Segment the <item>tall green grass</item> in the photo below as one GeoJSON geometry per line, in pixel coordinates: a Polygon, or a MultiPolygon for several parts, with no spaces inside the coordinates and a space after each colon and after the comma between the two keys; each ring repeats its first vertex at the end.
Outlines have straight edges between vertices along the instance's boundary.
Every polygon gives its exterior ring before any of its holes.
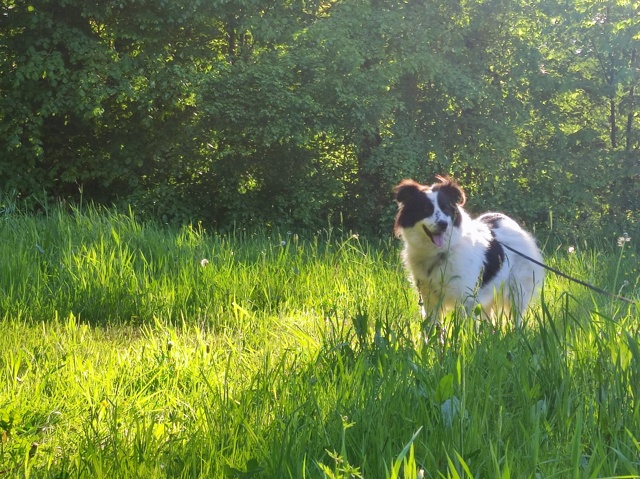
{"type": "MultiPolygon", "coordinates": [[[[221,236],[197,226],[176,229],[137,221],[134,215],[90,208],[68,212],[54,208],[39,216],[4,213],[0,225],[0,477],[266,477],[271,478],[432,477],[640,477],[640,359],[638,307],[618,303],[560,279],[549,276],[541,300],[519,330],[505,317],[491,324],[451,314],[442,338],[424,333],[415,296],[398,261],[398,244],[393,241],[368,241],[355,235],[328,229],[309,236],[242,229],[221,236]]],[[[578,244],[572,254],[564,247],[549,253],[548,263],[612,291],[638,297],[638,264],[633,241],[622,246],[578,244]]]]}

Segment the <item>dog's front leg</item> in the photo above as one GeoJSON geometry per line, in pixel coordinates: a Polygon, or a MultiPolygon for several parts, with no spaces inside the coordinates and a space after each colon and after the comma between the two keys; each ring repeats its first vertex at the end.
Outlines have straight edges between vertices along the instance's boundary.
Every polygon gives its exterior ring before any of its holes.
{"type": "Polygon", "coordinates": [[[427,287],[425,288],[419,288],[420,296],[421,312],[423,320],[422,327],[422,332],[426,343],[431,344],[434,340],[441,345],[444,345],[444,339],[446,334],[446,330],[443,325],[444,316],[446,312],[441,295],[435,294],[432,288],[427,287]]]}
{"type": "Polygon", "coordinates": [[[423,282],[417,281],[417,287],[420,297],[421,313],[424,321],[433,324],[440,323],[445,312],[443,304],[442,297],[436,293],[432,287],[430,282],[423,282]]]}

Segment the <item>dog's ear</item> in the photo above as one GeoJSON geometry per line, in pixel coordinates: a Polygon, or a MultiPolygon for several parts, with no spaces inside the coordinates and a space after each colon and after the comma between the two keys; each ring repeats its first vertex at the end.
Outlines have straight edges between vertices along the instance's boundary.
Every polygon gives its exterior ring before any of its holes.
{"type": "Polygon", "coordinates": [[[451,177],[447,176],[438,176],[436,177],[440,182],[437,186],[437,188],[444,192],[451,200],[451,203],[456,205],[463,206],[466,202],[466,195],[462,189],[451,177]]]}
{"type": "Polygon", "coordinates": [[[396,200],[399,204],[405,204],[413,198],[423,190],[423,186],[411,179],[403,179],[394,189],[394,196],[396,200]]]}

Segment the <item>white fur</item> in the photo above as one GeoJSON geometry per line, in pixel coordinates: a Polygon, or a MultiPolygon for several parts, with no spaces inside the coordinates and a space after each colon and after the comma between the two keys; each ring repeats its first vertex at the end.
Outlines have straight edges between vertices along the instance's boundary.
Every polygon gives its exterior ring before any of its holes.
{"type": "MultiPolygon", "coordinates": [[[[542,262],[542,255],[533,238],[514,221],[501,214],[498,224],[493,229],[485,222],[471,218],[461,206],[464,202],[464,193],[456,208],[460,219],[459,226],[454,226],[454,218],[442,211],[437,200],[438,192],[429,187],[419,185],[434,205],[433,213],[408,227],[396,226],[396,233],[404,242],[403,261],[413,281],[421,296],[425,315],[436,320],[460,303],[470,313],[478,303],[487,315],[514,312],[518,326],[544,276],[543,268],[514,253],[503,247],[504,259],[495,276],[485,284],[479,287],[485,266],[485,255],[492,238],[492,230],[496,240],[542,262]],[[440,232],[445,221],[447,228],[432,239],[425,230],[440,232]]],[[[400,211],[406,206],[400,203],[400,211]]]]}

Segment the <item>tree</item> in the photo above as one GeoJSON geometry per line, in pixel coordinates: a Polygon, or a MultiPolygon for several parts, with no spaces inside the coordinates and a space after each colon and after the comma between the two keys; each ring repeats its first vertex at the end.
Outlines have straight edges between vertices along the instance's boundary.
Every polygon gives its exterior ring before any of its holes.
{"type": "Polygon", "coordinates": [[[394,210],[390,189],[405,176],[429,183],[437,173],[452,173],[466,185],[477,209],[503,208],[527,223],[546,223],[550,209],[563,205],[553,216],[568,224],[596,224],[606,215],[619,222],[634,218],[640,186],[636,113],[639,22],[634,7],[623,0],[555,2],[533,0],[407,1],[354,0],[213,0],[133,0],[86,3],[78,0],[5,0],[1,13],[7,28],[0,29],[0,190],[24,197],[43,195],[74,200],[81,196],[98,202],[130,204],[139,211],[174,221],[202,220],[221,228],[259,218],[262,223],[316,228],[324,225],[327,216],[342,217],[348,227],[388,232],[394,210]]]}
{"type": "Polygon", "coordinates": [[[575,208],[582,220],[588,215],[597,220],[601,214],[607,214],[616,222],[628,220],[638,208],[640,170],[637,127],[634,122],[638,107],[634,97],[638,81],[637,56],[640,23],[635,6],[627,2],[611,1],[597,3],[577,1],[570,4],[545,2],[541,9],[545,24],[541,34],[544,41],[542,49],[545,74],[554,78],[555,92],[546,92],[548,116],[555,124],[554,142],[558,160],[552,174],[567,178],[569,189],[564,196],[550,203],[585,204],[584,209],[575,208]]]}
{"type": "Polygon", "coordinates": [[[78,197],[81,188],[86,197],[103,201],[113,200],[118,195],[128,195],[167,159],[184,157],[190,146],[170,140],[175,135],[189,137],[186,126],[192,123],[193,76],[198,66],[193,59],[202,55],[202,50],[192,51],[181,39],[200,15],[190,2],[162,2],[147,8],[144,2],[128,2],[126,12],[122,2],[103,2],[89,5],[85,2],[37,0],[26,5],[22,2],[12,2],[5,6],[4,16],[11,27],[1,35],[6,53],[0,64],[0,89],[2,96],[1,135],[6,159],[0,163],[0,188],[28,194],[40,194],[43,190],[58,197],[78,197]],[[175,43],[167,43],[164,35],[170,35],[175,43]]]}

